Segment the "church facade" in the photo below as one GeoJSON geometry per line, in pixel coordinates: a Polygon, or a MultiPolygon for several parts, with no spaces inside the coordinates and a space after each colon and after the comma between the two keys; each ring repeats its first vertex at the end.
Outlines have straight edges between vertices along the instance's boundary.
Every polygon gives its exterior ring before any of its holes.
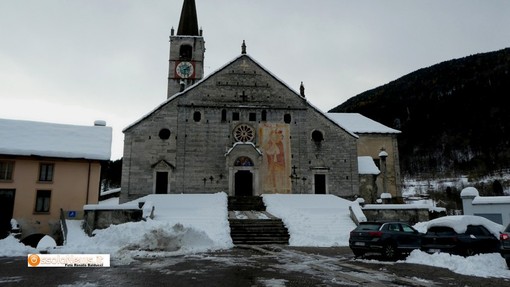
{"type": "Polygon", "coordinates": [[[152,111],[125,129],[121,202],[129,201],[149,194],[226,192],[231,196],[257,195],[269,193],[324,193],[353,198],[359,194],[359,182],[357,152],[358,136],[335,122],[308,102],[302,86],[300,92],[296,92],[247,54],[244,42],[240,54],[221,68],[204,78],[204,65],[205,43],[202,32],[198,30],[195,2],[185,0],[177,33],[171,32],[168,95],[166,100],[152,111]]]}

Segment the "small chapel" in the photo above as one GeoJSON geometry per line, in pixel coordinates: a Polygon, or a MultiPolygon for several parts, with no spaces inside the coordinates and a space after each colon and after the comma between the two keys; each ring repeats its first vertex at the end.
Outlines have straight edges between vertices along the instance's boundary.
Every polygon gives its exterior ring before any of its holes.
{"type": "Polygon", "coordinates": [[[194,0],[184,0],[177,32],[171,29],[167,99],[150,112],[124,129],[124,148],[120,202],[126,202],[151,194],[210,193],[224,192],[231,196],[252,196],[277,193],[284,194],[331,194],[347,198],[354,198],[360,195],[360,176],[358,164],[358,135],[308,102],[302,83],[297,92],[273,74],[247,52],[246,43],[242,42],[240,54],[220,68],[208,75],[204,75],[205,45],[203,33],[198,24],[197,12],[194,0]]]}

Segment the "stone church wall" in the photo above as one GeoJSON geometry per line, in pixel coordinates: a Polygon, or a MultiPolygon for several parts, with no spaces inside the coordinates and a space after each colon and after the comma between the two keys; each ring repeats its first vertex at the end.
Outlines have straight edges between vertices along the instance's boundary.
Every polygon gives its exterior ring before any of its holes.
{"type": "MultiPolygon", "coordinates": [[[[290,146],[289,162],[286,162],[286,173],[282,179],[291,181],[291,193],[315,193],[315,180],[325,175],[325,189],[327,193],[353,198],[358,192],[357,138],[339,127],[307,103],[304,99],[259,66],[246,56],[242,56],[225,68],[181,95],[174,98],[125,131],[125,141],[121,201],[123,202],[155,192],[157,171],[168,171],[168,184],[170,193],[207,193],[226,192],[233,196],[233,167],[228,165],[228,152],[235,144],[233,131],[240,123],[252,126],[256,134],[253,140],[252,157],[258,157],[256,154],[263,149],[258,137],[259,127],[265,123],[288,127],[290,146]],[[165,141],[158,136],[162,129],[170,129],[171,136],[165,141]]],[[[263,181],[261,169],[262,169],[263,152],[260,158],[252,158],[254,166],[249,168],[254,173],[255,187],[254,194],[260,194],[263,181]]]]}

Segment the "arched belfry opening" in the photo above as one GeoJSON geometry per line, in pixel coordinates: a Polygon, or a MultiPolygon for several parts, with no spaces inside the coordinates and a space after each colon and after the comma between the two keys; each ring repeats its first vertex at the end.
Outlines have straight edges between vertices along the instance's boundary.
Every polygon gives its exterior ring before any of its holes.
{"type": "Polygon", "coordinates": [[[192,46],[190,45],[184,44],[186,45],[181,45],[179,51],[179,56],[180,60],[185,61],[191,61],[193,57],[192,52],[192,46]]]}

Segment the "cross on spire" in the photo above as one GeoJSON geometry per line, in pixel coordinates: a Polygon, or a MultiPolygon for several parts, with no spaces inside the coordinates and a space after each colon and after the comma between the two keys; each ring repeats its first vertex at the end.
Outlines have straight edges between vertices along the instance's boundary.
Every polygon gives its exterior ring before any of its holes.
{"type": "Polygon", "coordinates": [[[242,48],[242,52],[240,53],[245,54],[246,54],[246,46],[245,41],[244,39],[241,47],[242,48]]]}

